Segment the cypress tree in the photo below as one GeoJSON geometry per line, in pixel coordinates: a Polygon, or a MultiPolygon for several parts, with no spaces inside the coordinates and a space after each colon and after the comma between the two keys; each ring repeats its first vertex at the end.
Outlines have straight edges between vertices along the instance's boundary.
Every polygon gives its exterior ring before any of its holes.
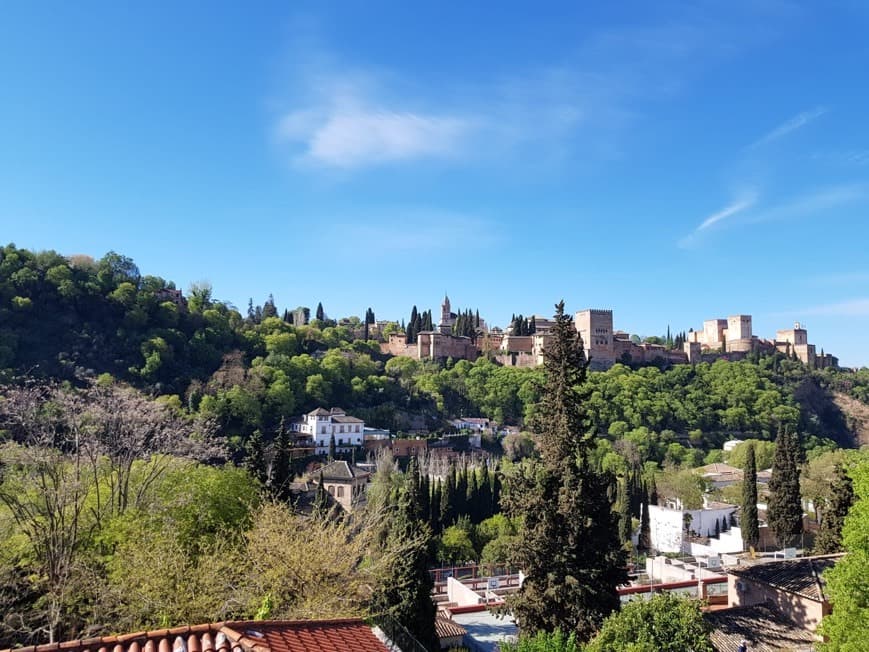
{"type": "Polygon", "coordinates": [[[658,506],[658,496],[655,478],[654,475],[650,475],[648,482],[648,500],[649,504],[658,506]]]}
{"type": "Polygon", "coordinates": [[[329,461],[334,461],[336,454],[336,442],[334,433],[332,433],[329,440],[328,457],[329,461]]]}
{"type": "Polygon", "coordinates": [[[484,461],[479,472],[478,485],[478,499],[481,521],[486,519],[494,515],[494,511],[492,501],[492,491],[491,480],[488,469],[488,466],[484,461]]]}
{"type": "Polygon", "coordinates": [[[383,579],[376,588],[371,600],[371,608],[374,613],[388,615],[404,627],[428,650],[439,650],[439,644],[435,629],[436,607],[431,596],[434,585],[429,569],[431,541],[431,533],[427,524],[420,520],[419,505],[419,475],[415,460],[411,459],[408,468],[408,481],[399,498],[397,511],[390,525],[390,541],[401,547],[401,554],[395,554],[383,579]]]}
{"type": "Polygon", "coordinates": [[[754,548],[758,545],[759,537],[759,528],[757,506],[757,484],[755,451],[753,442],[747,442],[746,447],[746,458],[745,462],[742,492],[742,507],[740,519],[740,524],[744,549],[754,548]]]}
{"type": "Polygon", "coordinates": [[[534,426],[539,438],[541,460],[527,460],[510,476],[505,497],[505,505],[511,517],[522,518],[524,522],[523,544],[511,550],[511,563],[524,571],[525,580],[520,590],[507,598],[507,604],[524,634],[558,630],[575,634],[579,642],[587,641],[599,628],[605,617],[620,607],[617,585],[627,582],[626,555],[619,541],[618,523],[607,494],[614,478],[593,465],[590,454],[593,430],[583,405],[585,395],[583,386],[587,370],[581,339],[562,303],[557,304],[552,340],[544,355],[545,382],[534,426]]]}
{"type": "Polygon", "coordinates": [[[631,541],[632,525],[630,510],[630,502],[628,496],[627,478],[624,478],[617,482],[617,488],[616,509],[618,520],[619,535],[622,544],[626,544],[631,541]]]}
{"type": "Polygon", "coordinates": [[[312,512],[315,517],[324,518],[328,515],[331,510],[331,500],[324,485],[324,480],[322,472],[320,472],[319,481],[312,506],[312,512]]]}
{"type": "Polygon", "coordinates": [[[290,447],[290,436],[284,425],[284,420],[282,419],[277,432],[278,436],[276,441],[272,482],[272,490],[274,495],[282,499],[286,499],[289,495],[289,485],[291,480],[290,447]]]}
{"type": "Polygon", "coordinates": [[[442,483],[438,481],[432,483],[430,500],[430,516],[429,521],[432,531],[436,535],[440,535],[442,530],[441,523],[441,505],[442,483]]]}
{"type": "Polygon", "coordinates": [[[467,486],[466,499],[467,510],[472,523],[478,523],[482,520],[481,516],[482,512],[480,508],[478,491],[476,470],[472,467],[466,468],[466,482],[467,486]]]}
{"type": "Polygon", "coordinates": [[[315,318],[320,321],[324,321],[325,315],[322,303],[318,302],[315,314],[315,318]]]}
{"type": "Polygon", "coordinates": [[[265,446],[261,431],[257,428],[249,438],[245,446],[245,456],[244,465],[248,470],[254,478],[264,485],[268,482],[268,471],[265,458],[265,446]]]}
{"type": "Polygon", "coordinates": [[[644,486],[642,490],[642,497],[640,523],[640,529],[637,548],[638,552],[648,552],[651,548],[650,528],[649,501],[647,488],[644,486]]]}
{"type": "Polygon", "coordinates": [[[784,547],[793,546],[798,540],[802,531],[802,517],[803,513],[800,493],[799,468],[801,457],[800,445],[796,434],[785,428],[780,431],[776,441],[776,448],[769,487],[770,495],[768,506],[768,518],[769,524],[780,546],[784,547]]]}
{"type": "Polygon", "coordinates": [[[852,482],[842,466],[837,464],[835,468],[835,477],[831,485],[829,498],[822,514],[820,528],[815,543],[815,554],[830,554],[842,551],[842,540],[841,533],[845,518],[854,501],[854,494],[852,482]]]}
{"type": "Polygon", "coordinates": [[[453,469],[450,469],[441,485],[440,518],[440,528],[443,530],[452,525],[457,515],[454,508],[454,499],[455,489],[453,469]]]}
{"type": "Polygon", "coordinates": [[[453,470],[455,479],[454,484],[455,490],[453,504],[455,517],[458,518],[468,513],[467,500],[467,465],[460,469],[454,465],[453,470]]]}

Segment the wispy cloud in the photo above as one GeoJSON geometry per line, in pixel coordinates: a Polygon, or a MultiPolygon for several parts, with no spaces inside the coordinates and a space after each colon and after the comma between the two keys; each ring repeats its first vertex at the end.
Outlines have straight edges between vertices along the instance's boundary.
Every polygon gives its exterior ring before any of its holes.
{"type": "Polygon", "coordinates": [[[793,199],[765,209],[749,216],[748,223],[754,223],[804,218],[848,205],[866,201],[869,197],[869,185],[862,183],[844,184],[817,189],[803,194],[793,199]]]}
{"type": "Polygon", "coordinates": [[[869,316],[869,298],[856,298],[850,300],[839,302],[812,306],[804,309],[798,312],[806,315],[821,316],[837,316],[858,317],[869,316]]]}
{"type": "Polygon", "coordinates": [[[817,189],[803,194],[795,198],[766,207],[756,207],[758,195],[753,192],[736,200],[723,209],[706,218],[688,235],[677,242],[679,248],[690,248],[698,244],[713,225],[723,226],[736,224],[747,225],[773,221],[792,220],[811,217],[818,214],[826,214],[832,210],[869,201],[869,184],[857,183],[833,186],[817,189]]]}
{"type": "Polygon", "coordinates": [[[806,111],[800,113],[779,125],[748,146],[746,149],[751,150],[774,142],[807,125],[827,112],[824,107],[816,107],[816,108],[806,111]]]}
{"type": "Polygon", "coordinates": [[[534,160],[539,169],[541,162],[570,158],[577,166],[622,157],[629,128],[643,119],[648,103],[672,97],[710,61],[730,56],[735,48],[743,47],[751,27],[757,24],[755,9],[712,17],[706,11],[682,12],[678,18],[642,28],[615,28],[584,34],[571,52],[559,59],[508,74],[491,75],[469,68],[469,76],[456,76],[445,79],[420,79],[400,72],[400,67],[385,69],[342,61],[338,51],[319,41],[319,32],[304,25],[294,34],[290,65],[276,92],[272,130],[275,140],[297,165],[347,170],[424,160],[483,161],[489,164],[534,160]],[[738,32],[741,36],[738,44],[731,35],[738,32]]]}
{"type": "Polygon", "coordinates": [[[680,240],[678,244],[681,248],[689,248],[696,243],[700,234],[707,229],[720,222],[743,212],[754,206],[757,200],[757,193],[753,191],[738,198],[722,209],[705,218],[691,233],[680,240]]]}

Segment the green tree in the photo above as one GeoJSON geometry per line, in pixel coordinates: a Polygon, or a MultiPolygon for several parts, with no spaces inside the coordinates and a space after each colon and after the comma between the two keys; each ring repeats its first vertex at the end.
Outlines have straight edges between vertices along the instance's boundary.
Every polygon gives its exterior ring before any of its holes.
{"type": "Polygon", "coordinates": [[[776,450],[772,470],[772,476],[769,483],[768,522],[780,546],[785,547],[794,545],[799,539],[802,532],[802,518],[803,514],[799,480],[799,471],[801,460],[801,450],[797,434],[786,428],[781,430],[776,440],[776,450]]]}
{"type": "Polygon", "coordinates": [[[560,629],[550,633],[542,631],[533,636],[527,636],[514,643],[501,643],[499,652],[582,652],[582,646],[577,643],[575,634],[566,635],[560,629]]]}
{"type": "Polygon", "coordinates": [[[322,323],[325,319],[325,315],[322,303],[318,302],[315,314],[315,319],[322,323]]]}
{"type": "Polygon", "coordinates": [[[648,600],[640,599],[632,601],[623,607],[620,612],[608,617],[597,635],[585,648],[585,652],[714,652],[709,639],[710,628],[704,621],[700,608],[700,602],[665,592],[656,595],[648,600]]]}
{"type": "Polygon", "coordinates": [[[865,649],[865,644],[869,637],[869,590],[866,580],[869,575],[869,457],[864,453],[849,473],[853,483],[856,500],[847,515],[842,531],[842,541],[847,554],[825,573],[827,584],[825,591],[832,605],[832,613],[824,618],[819,631],[827,640],[819,647],[826,652],[859,652],[865,649]]]}
{"type": "Polygon", "coordinates": [[[742,507],[740,522],[743,544],[746,549],[757,547],[759,539],[759,528],[757,506],[757,477],[754,450],[754,444],[750,442],[746,445],[745,465],[743,469],[744,473],[742,489],[742,507]]]}
{"type": "Polygon", "coordinates": [[[440,649],[435,629],[436,607],[431,597],[433,579],[429,571],[429,553],[431,538],[429,527],[420,520],[417,494],[419,485],[418,469],[413,458],[408,467],[408,481],[400,496],[397,511],[390,525],[389,532],[390,540],[401,545],[401,554],[393,555],[383,579],[376,589],[371,601],[371,610],[376,614],[387,614],[403,626],[430,651],[440,649]]]}
{"type": "Polygon", "coordinates": [[[523,545],[516,548],[511,561],[525,572],[525,580],[519,592],[508,597],[508,605],[525,635],[559,629],[574,633],[580,641],[589,640],[606,616],[619,608],[618,585],[627,581],[626,556],[620,545],[616,518],[607,495],[615,479],[593,466],[589,454],[592,433],[583,404],[583,389],[587,368],[581,339],[570,318],[564,314],[564,303],[557,304],[551,344],[547,347],[544,359],[545,381],[535,429],[539,434],[541,461],[529,460],[518,466],[510,477],[505,498],[508,515],[523,519],[523,545]]]}
{"type": "Polygon", "coordinates": [[[854,501],[853,483],[841,464],[835,467],[835,478],[831,486],[829,499],[823,510],[820,527],[815,542],[815,552],[819,554],[827,554],[840,552],[842,548],[842,531],[846,516],[854,501]]]}

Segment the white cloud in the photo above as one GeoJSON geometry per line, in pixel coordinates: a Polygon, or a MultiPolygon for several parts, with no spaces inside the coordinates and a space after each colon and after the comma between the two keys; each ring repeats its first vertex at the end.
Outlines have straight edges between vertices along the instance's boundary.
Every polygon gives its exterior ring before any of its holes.
{"type": "Polygon", "coordinates": [[[304,149],[301,160],[332,167],[345,168],[422,158],[448,157],[458,153],[473,127],[468,120],[457,117],[373,109],[335,109],[322,111],[304,110],[285,115],[278,127],[278,137],[280,141],[301,143],[304,149]]]}
{"type": "Polygon", "coordinates": [[[710,227],[726,219],[743,212],[754,206],[757,200],[757,193],[751,192],[735,200],[730,204],[717,212],[705,218],[691,233],[680,240],[678,244],[680,248],[689,248],[696,243],[701,233],[710,227]]]}
{"type": "Polygon", "coordinates": [[[811,110],[802,112],[791,118],[770,131],[753,143],[746,149],[754,149],[778,140],[799,129],[805,126],[827,112],[826,108],[818,107],[811,110]]]}
{"type": "Polygon", "coordinates": [[[756,194],[751,195],[732,203],[720,211],[708,217],[699,225],[695,231],[701,231],[722,220],[744,211],[754,205],[756,201],[756,194]]]}

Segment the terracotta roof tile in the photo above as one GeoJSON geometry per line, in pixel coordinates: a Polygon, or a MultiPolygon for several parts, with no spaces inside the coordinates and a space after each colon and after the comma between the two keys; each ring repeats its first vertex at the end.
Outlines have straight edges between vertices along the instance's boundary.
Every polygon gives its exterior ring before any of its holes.
{"type": "Polygon", "coordinates": [[[13,652],[55,652],[59,650],[74,652],[340,652],[347,650],[363,652],[387,652],[387,648],[375,635],[370,626],[360,619],[284,621],[246,621],[190,626],[113,636],[19,648],[13,652]]]}
{"type": "Polygon", "coordinates": [[[760,604],[750,606],[729,608],[704,614],[704,619],[714,628],[709,638],[716,652],[737,652],[740,644],[743,640],[748,641],[751,652],[778,652],[782,650],[792,650],[797,651],[812,650],[817,640],[809,631],[796,626],[768,604],[760,604]]]}
{"type": "Polygon", "coordinates": [[[463,637],[467,634],[467,630],[463,627],[451,619],[441,616],[436,616],[435,626],[436,632],[439,639],[463,637]]]}
{"type": "Polygon", "coordinates": [[[825,601],[824,589],[825,583],[822,576],[823,571],[832,566],[842,555],[833,555],[801,558],[768,562],[745,567],[741,567],[728,570],[729,573],[749,580],[763,583],[778,589],[793,593],[814,601],[821,602],[825,601]]]}

